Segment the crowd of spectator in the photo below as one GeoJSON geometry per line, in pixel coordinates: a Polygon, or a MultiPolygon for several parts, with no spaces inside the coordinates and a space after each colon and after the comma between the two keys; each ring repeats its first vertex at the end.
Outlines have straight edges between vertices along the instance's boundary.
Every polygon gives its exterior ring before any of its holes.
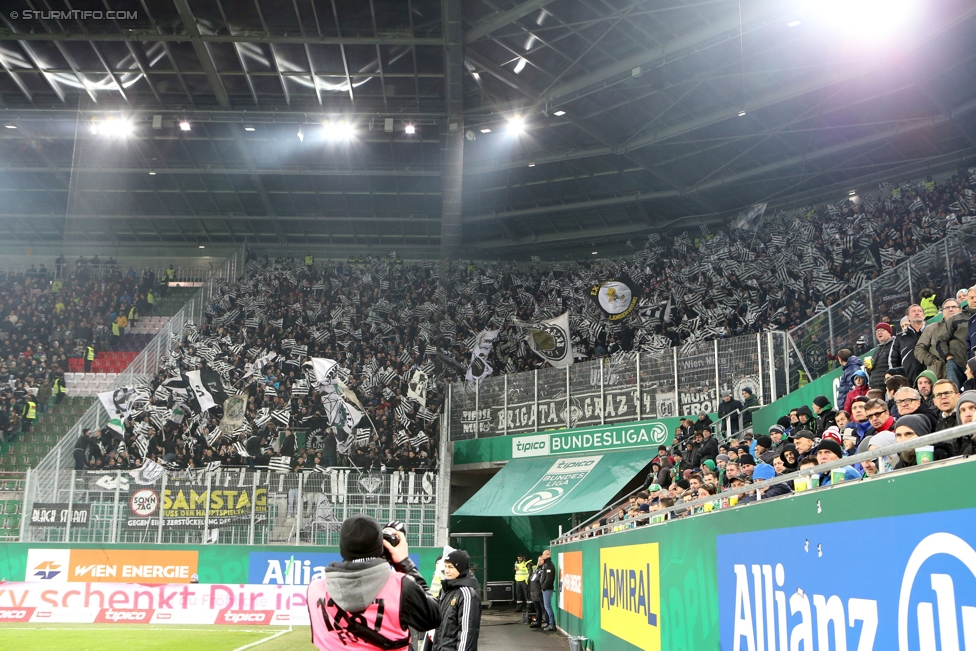
{"type": "Polygon", "coordinates": [[[929,451],[912,449],[855,463],[829,472],[818,471],[818,466],[976,421],[976,285],[943,300],[940,308],[932,309],[937,295],[930,289],[921,290],[921,303],[910,305],[898,326],[879,322],[874,330],[878,346],[863,360],[846,348],[837,353],[843,369],[835,399],[823,394],[790,409],[764,434],[749,433],[720,442],[714,437],[712,421],[703,413],[698,420],[682,419],[672,447],[660,446],[642,489],[590,522],[586,535],[640,526],[655,521],[654,512],[680,506],[666,517],[679,517],[827,485],[840,481],[853,481],[916,465],[973,454],[976,436],[966,435],[934,444],[929,451]],[[805,470],[809,476],[777,483],[756,491],[723,499],[722,492],[805,470]],[[716,498],[694,509],[680,509],[681,502],[716,498]]]}
{"type": "MultiPolygon", "coordinates": [[[[443,383],[463,377],[476,336],[488,328],[503,330],[487,360],[498,374],[530,370],[546,364],[531,352],[513,320],[537,321],[569,311],[575,357],[585,359],[625,350],[659,351],[682,342],[792,327],[972,219],[971,178],[959,174],[940,184],[929,180],[896,188],[883,183],[878,195],[791,213],[778,212],[744,228],[662,237],[654,235],[628,259],[607,259],[564,264],[430,262],[406,265],[394,256],[307,265],[305,259],[249,257],[248,274],[229,286],[193,332],[184,333],[169,364],[148,385],[152,398],[126,424],[125,434],[97,432],[78,443],[87,467],[129,467],[155,455],[178,467],[242,463],[280,454],[283,444],[294,468],[336,463],[334,428],[320,426],[321,403],[314,387],[305,387],[301,361],[311,356],[339,360],[350,388],[362,400],[367,417],[347,460],[366,468],[422,468],[436,464],[436,418],[444,398],[443,383]],[[170,376],[216,363],[228,390],[248,392],[248,431],[216,438],[221,406],[202,414],[182,412],[179,396],[163,384],[170,376]],[[626,318],[611,323],[590,298],[590,288],[611,277],[628,276],[640,290],[639,307],[626,318]],[[408,398],[406,387],[418,369],[431,378],[424,405],[408,398]],[[245,383],[241,378],[261,355],[274,351],[274,361],[245,383]],[[288,419],[261,419],[264,410],[289,413],[288,419]],[[292,427],[299,442],[292,451],[283,430],[292,427]],[[252,460],[234,445],[242,441],[252,460]],[[175,422],[163,409],[180,412],[175,422]]],[[[41,348],[64,371],[64,358],[91,344],[110,349],[115,333],[123,337],[127,318],[151,311],[150,292],[159,291],[150,273],[140,278],[99,261],[79,259],[73,267],[63,257],[58,260],[53,282],[40,273],[15,279],[0,304],[13,332],[6,340],[9,363],[41,348]],[[97,267],[110,272],[97,279],[86,271],[97,267]]],[[[912,347],[901,362],[913,383],[913,365],[939,346],[920,336],[918,343],[896,336],[888,355],[899,356],[912,347]]],[[[877,366],[857,372],[859,357],[850,355],[852,402],[877,380],[877,366]]],[[[958,353],[946,362],[946,373],[959,384],[961,368],[958,353]]],[[[47,364],[47,375],[33,374],[34,384],[51,384],[54,365],[47,364]]]]}
{"type": "Polygon", "coordinates": [[[129,318],[150,313],[154,280],[150,273],[138,278],[133,270],[124,274],[117,268],[96,278],[87,273],[88,265],[80,265],[73,271],[59,264],[54,278],[43,266],[17,275],[11,274],[0,280],[0,442],[14,442],[53,402],[62,400],[66,389],[64,377],[70,356],[84,357],[89,347],[93,354],[119,345],[129,318]]]}

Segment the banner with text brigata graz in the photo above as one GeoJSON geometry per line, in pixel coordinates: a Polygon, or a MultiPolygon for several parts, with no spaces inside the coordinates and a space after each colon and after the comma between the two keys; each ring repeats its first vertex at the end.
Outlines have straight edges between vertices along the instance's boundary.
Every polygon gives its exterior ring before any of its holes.
{"type": "Polygon", "coordinates": [[[719,536],[717,540],[721,648],[735,651],[776,649],[925,650],[976,650],[976,509],[969,509],[719,536]]]}

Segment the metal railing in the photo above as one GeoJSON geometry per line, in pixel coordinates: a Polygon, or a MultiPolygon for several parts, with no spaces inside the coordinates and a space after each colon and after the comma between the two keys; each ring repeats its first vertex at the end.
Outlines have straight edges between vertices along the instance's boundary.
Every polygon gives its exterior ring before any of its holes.
{"type": "Polygon", "coordinates": [[[436,537],[438,471],[422,472],[364,473],[348,468],[329,468],[322,472],[283,473],[242,468],[166,472],[152,483],[137,482],[138,473],[127,471],[75,471],[53,467],[29,471],[19,538],[25,542],[79,543],[232,544],[262,545],[281,544],[338,545],[339,525],[350,515],[366,512],[382,522],[397,520],[407,523],[409,545],[434,546],[436,537]]]}
{"type": "MultiPolygon", "coordinates": [[[[86,264],[78,268],[73,261],[60,268],[53,264],[42,268],[34,263],[0,263],[0,280],[12,277],[42,278],[48,280],[59,278],[66,278],[72,275],[77,277],[94,279],[109,278],[116,275],[125,276],[131,268],[137,275],[137,281],[145,272],[152,271],[158,281],[165,278],[169,263],[148,263],[144,260],[128,260],[115,265],[101,264],[86,264]]],[[[174,282],[204,282],[213,271],[211,265],[174,265],[174,282]]]]}
{"type": "MultiPolygon", "coordinates": [[[[716,495],[678,503],[671,507],[638,516],[625,522],[626,530],[639,526],[663,524],[682,516],[699,515],[698,508],[706,509],[706,504],[712,505],[710,511],[701,510],[700,515],[738,507],[752,502],[734,504],[730,506],[715,508],[716,504],[728,499],[755,493],[758,501],[763,501],[761,490],[775,485],[808,478],[859,463],[898,455],[903,452],[965,437],[976,437],[976,422],[974,422],[911,439],[818,465],[813,469],[806,469],[778,476],[735,489],[725,490],[716,495]]],[[[604,535],[620,532],[612,530],[621,523],[613,522],[599,528],[584,530],[608,511],[604,510],[553,541],[554,545],[568,542],[592,535],[604,535]]],[[[960,455],[929,463],[883,472],[867,477],[862,477],[861,481],[875,477],[891,478],[892,473],[910,472],[934,467],[943,464],[963,461],[968,458],[960,455]]],[[[823,486],[810,486],[809,490],[780,496],[785,497],[857,483],[853,481],[823,486]]]]}
{"type": "Polygon", "coordinates": [[[738,399],[743,388],[750,387],[763,406],[786,394],[788,354],[786,332],[767,332],[760,334],[720,339],[667,349],[657,354],[649,352],[629,352],[578,363],[564,369],[552,368],[488,378],[480,382],[458,382],[450,385],[447,409],[450,439],[455,440],[665,418],[717,411],[722,391],[731,391],[738,399]]]}
{"type": "MultiPolygon", "coordinates": [[[[109,387],[113,389],[124,386],[134,386],[145,382],[159,369],[162,358],[167,355],[172,345],[171,334],[182,334],[185,324],[202,322],[205,309],[219,292],[220,283],[233,282],[245,271],[246,242],[227,258],[220,268],[210,274],[203,285],[185,305],[175,314],[109,387]]],[[[65,471],[74,467],[73,450],[75,442],[85,428],[98,429],[107,422],[109,416],[97,399],[43,459],[38,465],[39,477],[46,477],[45,471],[65,471]]]]}
{"type": "Polygon", "coordinates": [[[950,297],[962,286],[970,287],[976,279],[976,265],[971,252],[976,244],[976,223],[969,223],[900,264],[883,273],[865,285],[789,331],[790,359],[790,391],[799,387],[799,370],[812,380],[828,371],[830,361],[841,348],[848,348],[856,352],[858,338],[864,337],[865,348],[875,347],[874,326],[881,321],[888,321],[898,333],[898,324],[909,306],[919,301],[918,293],[924,288],[931,288],[937,294],[937,304],[950,297]]]}

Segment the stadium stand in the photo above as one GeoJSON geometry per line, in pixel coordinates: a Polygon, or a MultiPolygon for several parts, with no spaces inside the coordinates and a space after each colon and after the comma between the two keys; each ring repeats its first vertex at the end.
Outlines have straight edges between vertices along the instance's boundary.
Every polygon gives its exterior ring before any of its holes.
{"type": "MultiPolygon", "coordinates": [[[[694,241],[686,231],[666,240],[653,237],[629,260],[528,266],[458,263],[446,267],[433,262],[406,265],[394,258],[330,262],[309,268],[300,260],[249,253],[248,280],[226,289],[209,308],[206,322],[183,335],[167,368],[142,389],[152,395],[122,436],[104,433],[85,446],[89,466],[128,467],[141,465],[146,457],[164,460],[174,468],[217,462],[230,465],[265,463],[281,452],[278,428],[295,427],[298,437],[284,448],[293,469],[339,463],[331,426],[315,392],[295,381],[305,381],[300,362],[313,357],[337,359],[351,389],[362,397],[366,419],[346,460],[359,467],[385,469],[425,468],[436,464],[436,415],[443,401],[442,382],[430,382],[423,403],[406,398],[408,384],[416,371],[445,382],[469,372],[465,363],[481,333],[499,328],[498,346],[487,346],[484,361],[498,373],[527,371],[546,364],[528,349],[511,320],[539,321],[569,311],[574,357],[583,359],[632,350],[658,350],[685,342],[789,327],[816,314],[912,254],[970,224],[972,205],[969,177],[955,176],[943,184],[880,184],[881,197],[768,216],[755,213],[726,232],[703,231],[694,241]],[[204,416],[197,411],[177,426],[161,413],[179,403],[165,392],[186,390],[186,382],[161,384],[192,369],[217,366],[226,387],[236,386],[255,360],[273,351],[277,359],[250,377],[248,418],[256,427],[217,439],[220,409],[204,416]],[[640,302],[630,317],[608,326],[588,289],[611,277],[622,277],[640,288],[640,302]]],[[[108,390],[136,353],[118,350],[99,352],[86,375],[80,357],[68,360],[68,395],[93,397],[108,390]]],[[[142,318],[124,339],[153,336],[166,324],[166,316],[142,318]]],[[[113,286],[121,305],[130,305],[134,272],[113,286]]],[[[184,298],[193,288],[171,288],[170,302],[184,298]]],[[[140,287],[152,285],[151,274],[146,273],[140,287]]],[[[67,295],[80,293],[69,281],[67,295]]]]}

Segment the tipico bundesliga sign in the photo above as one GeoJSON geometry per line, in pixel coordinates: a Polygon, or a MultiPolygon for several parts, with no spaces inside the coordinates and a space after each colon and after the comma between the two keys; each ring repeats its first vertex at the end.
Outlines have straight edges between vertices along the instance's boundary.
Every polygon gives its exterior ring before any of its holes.
{"type": "Polygon", "coordinates": [[[570,430],[561,430],[545,433],[512,437],[512,458],[517,458],[636,448],[670,444],[672,437],[667,426],[661,421],[645,421],[634,423],[599,426],[570,430]]]}

